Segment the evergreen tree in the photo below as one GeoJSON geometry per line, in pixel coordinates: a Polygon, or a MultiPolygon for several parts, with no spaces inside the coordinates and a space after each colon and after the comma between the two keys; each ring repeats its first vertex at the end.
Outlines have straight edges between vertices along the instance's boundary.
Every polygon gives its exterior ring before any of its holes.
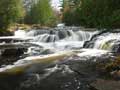
{"type": "Polygon", "coordinates": [[[15,23],[20,19],[23,17],[24,13],[23,5],[22,0],[0,0],[0,29],[7,29],[11,24],[15,23]]]}
{"type": "Polygon", "coordinates": [[[33,4],[31,7],[31,8],[27,14],[25,21],[30,24],[35,24],[46,25],[51,24],[51,21],[52,23],[55,18],[54,14],[53,13],[52,6],[51,8],[50,1],[48,0],[38,0],[38,2],[33,4]]]}
{"type": "Polygon", "coordinates": [[[63,8],[63,19],[62,19],[65,24],[66,22],[66,25],[78,25],[87,27],[100,28],[119,28],[120,26],[120,4],[119,6],[120,0],[68,0],[64,0],[64,2],[66,1],[67,3],[63,8]],[[67,7],[67,11],[66,9],[67,7]]]}

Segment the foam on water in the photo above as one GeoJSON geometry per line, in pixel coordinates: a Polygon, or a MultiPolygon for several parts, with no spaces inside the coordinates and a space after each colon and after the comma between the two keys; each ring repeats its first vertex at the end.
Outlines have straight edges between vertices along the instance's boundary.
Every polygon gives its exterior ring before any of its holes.
{"type": "Polygon", "coordinates": [[[17,30],[16,32],[15,30],[14,36],[21,37],[26,37],[26,32],[23,30],[17,30]]]}
{"type": "MultiPolygon", "coordinates": [[[[33,40],[29,43],[31,43],[41,46],[45,49],[49,49],[57,52],[65,50],[75,49],[79,49],[82,48],[85,41],[90,40],[90,38],[97,32],[82,31],[79,30],[75,31],[71,29],[70,30],[66,30],[62,29],[64,30],[51,30],[53,31],[47,30],[37,30],[36,31],[34,30],[30,31],[25,35],[29,37],[29,36],[33,38],[33,40]]],[[[28,50],[31,51],[31,49],[28,50]]]]}
{"type": "Polygon", "coordinates": [[[99,49],[105,49],[111,51],[113,45],[115,44],[114,41],[119,41],[120,39],[120,33],[107,33],[109,34],[102,35],[96,38],[98,39],[93,43],[95,43],[94,46],[94,48],[99,49]]]}
{"type": "Polygon", "coordinates": [[[90,39],[92,37],[93,33],[94,32],[90,33],[92,32],[83,31],[79,31],[75,32],[71,31],[71,36],[64,39],[64,40],[69,41],[86,41],[90,39]]]}
{"type": "MultiPolygon", "coordinates": [[[[76,52],[77,49],[78,51],[76,55],[78,55],[78,57],[87,57],[98,56],[98,57],[103,55],[109,52],[105,50],[99,50],[97,49],[102,49],[105,43],[111,40],[115,40],[120,38],[119,34],[111,34],[113,33],[106,35],[102,35],[97,38],[94,45],[94,49],[81,49],[83,46],[84,42],[90,40],[91,38],[96,32],[83,31],[79,30],[75,31],[70,29],[71,30],[65,30],[47,31],[31,31],[27,33],[25,31],[19,30],[15,32],[15,36],[13,36],[13,38],[17,37],[22,38],[32,38],[32,40],[28,43],[34,44],[41,47],[42,48],[32,47],[34,46],[29,47],[27,54],[28,53],[34,53],[41,52],[40,48],[41,49],[44,50],[48,49],[54,52],[52,54],[48,54],[42,55],[40,53],[36,56],[30,56],[23,59],[19,60],[11,65],[5,66],[7,67],[0,68],[0,72],[1,72],[7,69],[11,69],[16,67],[20,67],[31,64],[32,63],[37,63],[37,61],[38,59],[42,61],[42,60],[53,57],[59,56],[63,55],[63,54],[68,55],[68,53],[71,53],[76,52]],[[62,53],[61,52],[62,50],[62,53]]],[[[109,44],[112,45],[113,43],[109,44]]],[[[52,63],[52,60],[51,61],[52,63]]]]}
{"type": "Polygon", "coordinates": [[[91,56],[98,56],[99,57],[103,55],[108,53],[108,51],[104,50],[92,49],[81,49],[82,53],[78,53],[78,56],[82,57],[85,56],[85,57],[89,56],[93,57],[91,56]]]}
{"type": "Polygon", "coordinates": [[[84,31],[78,31],[68,30],[64,31],[66,30],[63,30],[59,31],[53,31],[52,35],[50,32],[48,33],[37,35],[35,37],[33,41],[38,42],[55,42],[60,40],[67,41],[84,41],[88,40],[92,37],[93,33],[92,32],[84,31]]]}

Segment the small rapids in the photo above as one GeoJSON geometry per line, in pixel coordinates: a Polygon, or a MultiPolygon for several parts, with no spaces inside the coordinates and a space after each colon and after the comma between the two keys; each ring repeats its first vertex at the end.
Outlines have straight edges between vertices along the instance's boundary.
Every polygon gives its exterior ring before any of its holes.
{"type": "Polygon", "coordinates": [[[86,44],[87,48],[91,48],[103,50],[107,50],[113,52],[118,52],[119,54],[120,50],[120,32],[116,32],[118,31],[111,33],[113,32],[110,32],[104,33],[100,35],[99,35],[91,40],[91,41],[88,42],[88,47],[86,44]]]}
{"type": "Polygon", "coordinates": [[[101,33],[101,31],[92,31],[77,27],[65,27],[63,28],[53,28],[47,29],[33,30],[25,31],[21,30],[15,31],[15,35],[14,36],[4,37],[0,37],[0,50],[1,58],[4,57],[8,56],[7,59],[9,59],[9,56],[14,55],[14,57],[19,57],[15,60],[11,61],[11,63],[5,63],[1,65],[0,72],[0,79],[3,80],[3,83],[0,82],[0,88],[2,88],[2,90],[92,90],[87,87],[89,86],[88,82],[90,82],[96,78],[97,76],[97,71],[90,67],[88,66],[92,66],[96,63],[100,62],[104,62],[108,59],[113,57],[113,52],[115,52],[119,53],[120,51],[120,34],[119,32],[115,33],[111,32],[105,32],[101,33]],[[14,78],[15,76],[16,80],[16,81],[13,80],[13,83],[10,84],[9,89],[5,87],[5,83],[7,86],[11,82],[7,81],[14,78]],[[9,78],[8,80],[6,80],[6,77],[9,78]]]}
{"type": "Polygon", "coordinates": [[[66,41],[84,41],[89,40],[92,36],[93,32],[83,31],[81,31],[77,30],[79,31],[67,30],[61,30],[55,31],[53,30],[43,34],[44,33],[40,30],[39,32],[37,30],[36,32],[34,30],[29,32],[28,31],[27,36],[34,37],[33,41],[36,42],[54,42],[63,40],[66,41]],[[32,31],[34,34],[31,34],[32,31]],[[35,33],[37,32],[38,32],[36,35],[35,33]]]}
{"type": "Polygon", "coordinates": [[[97,39],[94,45],[94,48],[99,49],[101,49],[112,50],[114,43],[115,45],[118,41],[119,43],[120,37],[120,33],[112,33],[108,34],[102,35],[98,37],[97,38],[97,39]]]}

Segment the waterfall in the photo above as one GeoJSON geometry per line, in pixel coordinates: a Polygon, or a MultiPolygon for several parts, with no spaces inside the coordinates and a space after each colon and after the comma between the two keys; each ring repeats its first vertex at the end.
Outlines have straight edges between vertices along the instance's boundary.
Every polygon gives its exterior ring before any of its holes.
{"type": "Polygon", "coordinates": [[[33,30],[35,29],[29,31],[25,34],[27,35],[25,36],[32,37],[43,34],[48,33],[50,33],[50,30],[43,29],[39,30],[33,30]]]}
{"type": "Polygon", "coordinates": [[[56,35],[43,34],[41,35],[39,35],[34,38],[34,41],[37,42],[53,42],[59,40],[59,37],[56,35]]]}
{"type": "Polygon", "coordinates": [[[64,49],[79,48],[83,47],[84,42],[87,41],[89,42],[87,48],[90,48],[104,50],[114,51],[118,49],[119,49],[120,35],[120,33],[116,32],[106,32],[99,34],[94,31],[85,31],[84,29],[84,31],[79,28],[71,27],[72,28],[68,27],[63,27],[65,28],[55,28],[45,29],[35,30],[31,30],[27,32],[20,30],[19,30],[15,32],[15,36],[23,38],[24,37],[30,37],[32,38],[31,42],[33,43],[34,42],[38,44],[43,46],[44,47],[50,47],[56,49],[61,48],[62,50],[64,49]],[[48,43],[48,45],[46,44],[40,44],[43,43],[48,43]],[[96,35],[94,38],[95,33],[96,35]]]}
{"type": "Polygon", "coordinates": [[[95,37],[90,41],[86,43],[89,43],[85,46],[88,48],[98,49],[103,50],[114,51],[118,49],[119,48],[120,40],[120,33],[116,32],[118,33],[107,32],[102,34],[101,34],[96,37],[95,37]]]}
{"type": "Polygon", "coordinates": [[[69,31],[71,34],[71,36],[66,38],[66,40],[70,41],[68,40],[73,41],[86,41],[90,39],[92,37],[93,33],[94,32],[82,31],[73,32],[75,31],[69,31]]]}
{"type": "MultiPolygon", "coordinates": [[[[118,46],[120,43],[119,38],[120,40],[120,33],[105,33],[98,35],[97,34],[96,31],[86,31],[79,28],[68,28],[65,27],[63,28],[44,29],[25,31],[19,30],[15,32],[15,36],[7,38],[3,37],[0,38],[3,39],[21,39],[21,37],[24,41],[26,37],[30,39],[30,41],[18,42],[18,40],[13,47],[12,43],[13,44],[16,42],[10,42],[10,44],[13,48],[13,49],[7,50],[10,55],[12,53],[9,51],[13,51],[14,48],[16,49],[15,45],[20,48],[22,47],[17,45],[23,44],[21,45],[26,46],[25,48],[26,50],[22,52],[24,54],[19,55],[16,61],[8,63],[3,63],[3,64],[0,68],[0,75],[9,76],[7,75],[11,76],[13,75],[18,76],[22,74],[24,77],[19,79],[22,84],[19,84],[21,87],[16,89],[21,89],[22,85],[27,86],[31,85],[32,86],[36,88],[36,85],[41,85],[42,80],[48,79],[49,81],[53,80],[50,78],[56,78],[57,74],[59,78],[59,74],[64,79],[63,75],[64,76],[69,77],[71,82],[71,78],[73,83],[77,81],[77,80],[76,76],[78,72],[78,78],[80,74],[82,77],[85,73],[85,77],[89,75],[88,68],[88,63],[90,67],[94,61],[95,62],[100,59],[100,63],[101,62],[101,58],[105,57],[105,60],[107,60],[106,58],[113,55],[107,50],[118,50],[118,46]],[[83,49],[83,44],[87,41],[94,44],[92,44],[92,49],[83,49]],[[37,82],[31,80],[34,79],[34,78],[25,78],[28,76],[32,76],[30,75],[35,75],[35,80],[37,78],[37,82]],[[27,81],[32,82],[37,84],[29,84],[27,81]],[[105,50],[97,50],[99,49],[107,49],[105,50]],[[86,69],[83,68],[84,65],[86,69]],[[79,74],[79,70],[81,70],[80,72],[79,74]],[[94,37],[96,35],[98,36],[94,37]],[[73,77],[71,77],[71,76],[75,76],[73,77]],[[28,80],[23,80],[26,79],[28,80]]],[[[6,43],[1,43],[1,46],[4,46],[9,47],[6,43]]],[[[79,87],[81,82],[82,81],[79,81],[79,87]]],[[[20,53],[20,50],[16,52],[20,53]]],[[[67,81],[67,83],[69,79],[68,77],[67,81]]],[[[93,68],[92,70],[89,72],[92,72],[93,68]]],[[[92,76],[94,75],[96,74],[92,74],[92,76]]],[[[73,84],[69,84],[70,86],[73,84]]],[[[15,57],[17,57],[16,54],[15,57]]],[[[6,60],[7,61],[10,59],[6,60]]]]}
{"type": "MultiPolygon", "coordinates": [[[[31,39],[29,43],[32,44],[43,47],[45,51],[46,50],[50,50],[50,52],[53,50],[60,51],[74,49],[79,49],[83,47],[84,42],[90,40],[91,38],[96,32],[92,31],[84,31],[81,29],[77,27],[65,27],[63,28],[51,28],[47,29],[33,30],[27,31],[26,30],[25,35],[23,33],[22,35],[23,32],[22,33],[20,32],[17,33],[19,34],[21,33],[21,35],[21,37],[26,37],[25,38],[27,37],[31,39]],[[23,35],[24,35],[24,36],[22,36],[23,35]]],[[[31,52],[35,50],[31,50],[31,48],[30,47],[31,54],[29,51],[30,55],[34,55],[35,54],[31,52]]],[[[38,54],[40,53],[36,52],[34,53],[38,53],[38,54]]],[[[17,35],[16,33],[15,36],[17,35]]]]}
{"type": "Polygon", "coordinates": [[[101,49],[105,49],[110,50],[114,44],[114,42],[120,39],[120,34],[118,33],[112,33],[104,35],[98,37],[96,41],[95,40],[94,48],[101,49]]]}
{"type": "Polygon", "coordinates": [[[60,40],[69,41],[86,41],[90,39],[92,35],[92,32],[84,31],[80,31],[66,30],[54,30],[56,31],[51,30],[53,31],[43,32],[41,30],[37,31],[39,30],[35,31],[31,31],[27,33],[27,36],[31,36],[35,39],[32,41],[37,42],[55,42],[60,40]]]}

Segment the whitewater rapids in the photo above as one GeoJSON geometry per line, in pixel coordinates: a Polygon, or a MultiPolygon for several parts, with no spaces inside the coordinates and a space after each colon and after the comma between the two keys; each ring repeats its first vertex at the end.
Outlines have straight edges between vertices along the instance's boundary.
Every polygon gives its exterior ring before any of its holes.
{"type": "MultiPolygon", "coordinates": [[[[43,64],[43,65],[56,62],[56,61],[60,61],[64,59],[65,57],[69,57],[69,58],[75,55],[76,56],[79,58],[88,57],[86,58],[93,57],[101,57],[101,56],[109,53],[111,51],[109,50],[114,44],[114,42],[110,42],[110,47],[106,48],[108,49],[103,48],[106,44],[107,43],[112,40],[113,41],[119,40],[119,33],[118,35],[114,34],[108,34],[107,36],[105,35],[98,36],[95,40],[94,45],[93,43],[93,48],[83,49],[83,46],[85,42],[91,40],[91,39],[94,35],[98,33],[98,31],[89,31],[75,30],[71,30],[74,28],[72,28],[68,30],[50,30],[52,31],[44,30],[32,30],[28,32],[21,30],[16,31],[14,36],[6,37],[0,37],[0,39],[23,39],[24,42],[20,42],[22,43],[22,44],[27,43],[31,44],[36,45],[36,46],[29,47],[27,52],[24,52],[29,55],[31,55],[27,57],[19,60],[15,62],[11,65],[5,65],[4,67],[0,68],[0,74],[16,74],[23,73],[27,70],[32,66],[36,64],[43,64]],[[43,52],[44,50],[48,50],[52,52],[52,53],[47,54],[46,52],[43,56],[40,52],[41,48],[42,48],[43,52]],[[40,47],[40,48],[35,47],[38,46],[40,47]],[[26,40],[30,40],[28,41],[26,42],[26,40]]],[[[2,45],[6,45],[7,44],[3,42],[2,45]]],[[[17,44],[19,45],[20,43],[19,41],[17,44]]],[[[10,43],[14,43],[13,41],[10,43]]]]}

